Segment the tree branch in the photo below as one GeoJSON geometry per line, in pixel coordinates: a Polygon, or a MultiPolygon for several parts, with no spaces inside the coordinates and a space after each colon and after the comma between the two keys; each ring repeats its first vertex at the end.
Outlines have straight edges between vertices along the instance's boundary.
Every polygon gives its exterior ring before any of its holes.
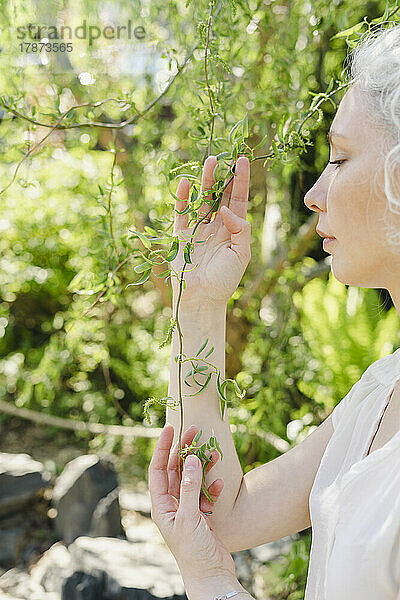
{"type": "MultiPolygon", "coordinates": [[[[0,399],[0,411],[7,414],[21,418],[43,425],[52,426],[75,431],[86,431],[93,434],[97,434],[119,435],[124,437],[145,438],[159,438],[163,428],[136,426],[107,425],[96,423],[89,423],[54,416],[16,406],[0,399]]],[[[246,428],[246,432],[259,437],[263,439],[271,445],[278,451],[283,453],[290,449],[290,444],[272,432],[267,432],[260,429],[250,431],[246,428]]],[[[242,431],[241,426],[238,426],[239,431],[242,431]]]]}
{"type": "Polygon", "coordinates": [[[21,113],[15,109],[7,105],[3,98],[0,100],[4,108],[16,116],[29,122],[39,126],[53,129],[70,129],[78,127],[90,126],[95,127],[111,129],[121,129],[128,125],[134,124],[140,118],[152,109],[167,92],[178,76],[183,70],[191,58],[194,52],[200,44],[199,41],[192,49],[181,65],[177,67],[177,71],[163,91],[146,106],[143,111],[126,120],[119,123],[113,123],[90,121],[83,123],[64,124],[59,122],[71,111],[86,107],[95,108],[109,102],[115,102],[123,104],[130,104],[124,100],[113,98],[109,98],[94,102],[89,102],[83,103],[73,106],[64,113],[54,125],[37,121],[36,120],[21,113]]]}

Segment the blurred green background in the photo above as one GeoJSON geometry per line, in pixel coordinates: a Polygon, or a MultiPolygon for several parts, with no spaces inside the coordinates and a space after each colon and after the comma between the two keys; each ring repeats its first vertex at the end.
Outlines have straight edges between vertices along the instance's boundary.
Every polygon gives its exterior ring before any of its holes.
{"type": "MultiPolygon", "coordinates": [[[[70,1],[49,2],[2,2],[0,162],[1,185],[0,210],[0,400],[49,415],[95,423],[151,426],[144,421],[143,404],[150,397],[167,395],[170,346],[160,347],[171,318],[171,287],[153,275],[143,286],[125,286],[138,279],[130,253],[140,245],[129,237],[129,228],[168,227],[173,220],[173,200],[168,191],[169,172],[190,161],[197,176],[207,152],[209,128],[204,73],[204,52],[199,46],[181,71],[180,67],[198,42],[208,18],[209,2],[142,2],[123,0],[108,3],[70,1]],[[31,52],[29,56],[21,50],[17,27],[39,22],[51,27],[67,24],[75,27],[86,20],[87,25],[126,25],[128,20],[144,29],[143,39],[73,40],[73,52],[31,52]],[[26,152],[46,136],[65,110],[84,103],[61,120],[68,128],[53,130],[44,143],[21,162],[13,183],[14,171],[26,152]]],[[[308,150],[266,167],[261,160],[252,164],[248,220],[253,224],[252,258],[240,286],[228,304],[226,377],[235,377],[247,395],[240,405],[232,398],[229,415],[242,468],[247,471],[274,458],[309,434],[329,413],[372,362],[400,346],[399,318],[385,290],[351,288],[335,280],[315,229],[316,218],[303,204],[304,195],[322,171],[330,153],[325,137],[336,109],[325,101],[323,118],[312,125],[308,150]]],[[[223,60],[210,60],[209,73],[218,106],[212,154],[226,150],[228,130],[248,113],[251,148],[263,141],[256,153],[267,154],[283,112],[295,118],[312,103],[312,93],[324,92],[331,78],[340,78],[347,49],[345,38],[330,40],[333,35],[363,20],[381,16],[386,2],[345,0],[256,0],[224,1],[213,26],[212,47],[223,60]]],[[[86,451],[105,450],[126,456],[126,477],[132,484],[146,479],[155,439],[138,436],[127,443],[117,436],[64,432],[54,427],[36,426],[37,435],[48,444],[74,444],[86,451]]],[[[271,598],[296,600],[303,597],[311,532],[300,533],[289,555],[277,563],[267,587],[271,598]]],[[[7,432],[18,426],[23,452],[26,422],[0,412],[3,441],[1,449],[7,451],[7,432]]],[[[164,408],[156,404],[151,408],[152,427],[164,426],[164,408]]]]}

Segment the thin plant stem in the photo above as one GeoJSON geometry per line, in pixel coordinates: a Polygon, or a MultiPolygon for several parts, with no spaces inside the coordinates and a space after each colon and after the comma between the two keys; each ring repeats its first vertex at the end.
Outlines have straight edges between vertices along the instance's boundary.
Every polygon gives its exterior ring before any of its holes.
{"type": "Polygon", "coordinates": [[[204,67],[205,77],[209,99],[211,115],[210,135],[209,139],[208,150],[208,154],[211,155],[211,149],[213,134],[215,117],[210,85],[208,76],[207,63],[207,59],[209,43],[210,32],[211,28],[213,11],[214,5],[214,0],[210,0],[210,10],[207,27],[207,34],[205,50],[204,63],[204,67]]]}

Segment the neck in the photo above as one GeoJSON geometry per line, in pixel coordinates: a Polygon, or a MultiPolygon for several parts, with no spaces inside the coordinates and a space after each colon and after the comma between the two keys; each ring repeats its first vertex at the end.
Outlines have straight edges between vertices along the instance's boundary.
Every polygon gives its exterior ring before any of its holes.
{"type": "Polygon", "coordinates": [[[399,288],[398,286],[396,290],[389,290],[389,291],[392,301],[399,316],[400,318],[400,287],[399,288]]]}

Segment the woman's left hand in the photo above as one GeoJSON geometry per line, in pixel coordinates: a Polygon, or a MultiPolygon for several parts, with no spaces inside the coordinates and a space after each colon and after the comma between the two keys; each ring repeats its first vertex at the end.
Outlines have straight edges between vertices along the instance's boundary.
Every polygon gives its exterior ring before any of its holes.
{"type": "Polygon", "coordinates": [[[190,455],[185,459],[182,479],[177,497],[171,493],[170,484],[167,470],[174,433],[173,425],[166,425],[163,429],[156,445],[148,470],[149,488],[151,499],[151,517],[160,531],[163,538],[173,554],[177,562],[182,575],[188,578],[201,579],[224,574],[235,575],[235,564],[231,555],[213,531],[210,522],[209,517],[199,510],[199,501],[202,478],[202,467],[200,459],[194,455],[190,455]],[[194,461],[195,468],[189,468],[189,462],[194,461]]]}

